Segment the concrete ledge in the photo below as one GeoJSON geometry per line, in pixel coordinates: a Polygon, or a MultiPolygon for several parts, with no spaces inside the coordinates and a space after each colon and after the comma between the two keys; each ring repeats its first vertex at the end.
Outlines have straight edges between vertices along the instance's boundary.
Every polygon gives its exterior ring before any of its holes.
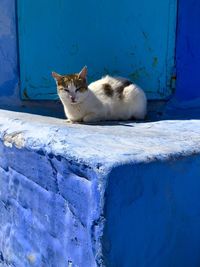
{"type": "Polygon", "coordinates": [[[199,266],[200,231],[198,226],[200,222],[200,208],[199,204],[200,188],[200,175],[199,171],[200,163],[200,121],[163,121],[151,123],[125,123],[101,125],[67,125],[63,120],[0,110],[0,184],[0,266],[13,266],[17,267],[32,266],[84,267],[103,266],[135,267],[146,266],[160,267],[179,266],[183,267],[194,266],[199,266]]]}

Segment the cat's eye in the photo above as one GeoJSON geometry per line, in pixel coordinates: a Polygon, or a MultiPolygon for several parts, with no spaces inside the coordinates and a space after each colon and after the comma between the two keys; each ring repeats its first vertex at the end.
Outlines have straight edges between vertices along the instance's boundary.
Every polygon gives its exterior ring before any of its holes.
{"type": "Polygon", "coordinates": [[[82,89],[84,88],[80,87],[76,89],[76,92],[84,90],[82,89]]]}
{"type": "Polygon", "coordinates": [[[69,90],[65,88],[64,87],[64,91],[69,93],[69,90]]]}

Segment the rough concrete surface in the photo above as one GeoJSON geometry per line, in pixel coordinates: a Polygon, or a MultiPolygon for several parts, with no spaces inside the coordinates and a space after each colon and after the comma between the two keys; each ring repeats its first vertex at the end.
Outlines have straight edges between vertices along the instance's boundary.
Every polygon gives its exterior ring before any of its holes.
{"type": "Polygon", "coordinates": [[[0,115],[0,174],[0,266],[9,266],[22,267],[26,266],[79,267],[107,266],[118,267],[131,267],[150,266],[154,267],[169,266],[199,266],[200,260],[198,250],[200,243],[200,236],[198,228],[200,208],[198,198],[200,191],[199,181],[200,121],[196,120],[186,121],[165,121],[146,123],[132,123],[126,122],[94,125],[72,124],[67,124],[64,120],[1,110],[0,115]],[[187,265],[192,261],[193,265],[187,265]]]}

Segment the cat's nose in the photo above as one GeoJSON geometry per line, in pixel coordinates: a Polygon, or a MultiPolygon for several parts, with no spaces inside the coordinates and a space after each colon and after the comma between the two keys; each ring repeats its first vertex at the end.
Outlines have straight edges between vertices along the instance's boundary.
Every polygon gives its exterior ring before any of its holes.
{"type": "Polygon", "coordinates": [[[75,97],[74,96],[70,96],[71,101],[74,102],[75,102],[75,97]]]}

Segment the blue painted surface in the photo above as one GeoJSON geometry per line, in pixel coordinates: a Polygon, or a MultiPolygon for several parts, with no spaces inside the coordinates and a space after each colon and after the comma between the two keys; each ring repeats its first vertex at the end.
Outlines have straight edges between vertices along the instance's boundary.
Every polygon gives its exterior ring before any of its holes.
{"type": "Polygon", "coordinates": [[[92,187],[94,183],[90,181],[94,176],[92,170],[80,165],[76,168],[75,162],[70,163],[68,160],[51,154],[44,154],[40,151],[32,152],[24,148],[19,149],[4,147],[1,142],[0,147],[1,154],[0,167],[0,181],[1,185],[0,194],[0,252],[2,256],[0,259],[0,266],[17,266],[21,267],[30,266],[42,266],[46,267],[55,266],[63,267],[80,266],[95,266],[95,258],[92,249],[91,229],[93,221],[95,218],[92,213],[97,209],[95,199],[97,196],[96,191],[92,187]]]}
{"type": "Polygon", "coordinates": [[[17,60],[17,50],[16,29],[15,6],[15,1],[11,0],[1,0],[0,3],[0,91],[1,103],[2,101],[2,97],[8,96],[11,97],[15,92],[18,85],[19,78],[17,60]]]}
{"type": "Polygon", "coordinates": [[[189,101],[189,100],[180,101],[180,98],[179,100],[175,97],[170,101],[168,102],[165,108],[164,114],[162,115],[162,119],[180,119],[178,120],[185,119],[200,119],[200,98],[194,99],[189,101]]]}
{"type": "Polygon", "coordinates": [[[200,11],[200,1],[196,0],[191,1],[183,0],[179,2],[178,24],[177,39],[177,54],[176,58],[177,64],[177,85],[176,96],[178,100],[185,101],[191,100],[196,98],[200,98],[200,77],[199,73],[200,65],[200,49],[199,51],[200,39],[199,31],[200,17],[199,15],[200,11]]]}
{"type": "Polygon", "coordinates": [[[104,259],[108,267],[139,267],[143,266],[154,267],[190,267],[188,266],[197,267],[200,265],[200,256],[199,252],[200,242],[200,229],[199,231],[200,219],[199,215],[200,207],[199,197],[200,195],[200,176],[199,172],[200,162],[200,155],[160,162],[159,161],[147,164],[138,164],[134,166],[130,164],[116,169],[110,174],[107,194],[105,211],[106,223],[104,235],[104,259]]]}
{"type": "Polygon", "coordinates": [[[51,0],[37,1],[33,0],[29,1],[19,0],[18,4],[21,80],[21,94],[23,99],[53,99],[57,98],[55,85],[51,75],[52,70],[62,73],[78,72],[86,64],[89,69],[89,81],[94,80],[99,78],[106,73],[128,77],[143,87],[150,99],[162,99],[168,97],[171,93],[170,83],[173,72],[174,62],[175,33],[176,23],[176,1],[172,0],[158,1],[160,0],[146,1],[148,0],[137,1],[125,0],[122,5],[121,0],[113,1],[94,1],[90,0],[84,1],[66,1],[62,0],[56,2],[51,0]]]}
{"type": "MultiPolygon", "coordinates": [[[[64,121],[55,119],[1,111],[0,118],[0,267],[50,266],[69,267],[101,266],[138,267],[145,266],[152,267],[187,266],[200,267],[199,251],[200,244],[199,219],[199,186],[200,121],[168,121],[142,124],[126,123],[105,126],[66,125],[64,121]]],[[[199,97],[197,70],[198,66],[198,52],[196,48],[199,38],[196,34],[197,29],[194,21],[198,22],[197,12],[199,4],[192,0],[189,7],[187,2],[180,1],[178,48],[178,65],[177,98],[182,101],[199,97]],[[188,19],[186,10],[191,8],[191,15],[188,19]],[[192,79],[188,75],[189,71],[193,74],[192,79]]],[[[0,8],[0,103],[17,103],[17,85],[18,79],[14,0],[1,0],[0,8]]],[[[187,110],[192,107],[199,107],[199,99],[191,102],[181,102],[180,117],[186,114],[181,109],[187,110]]],[[[65,66],[58,67],[61,55],[58,55],[55,68],[65,72],[64,68],[73,71],[78,67],[65,62],[65,66]]],[[[104,64],[97,66],[89,56],[89,67],[101,70],[91,75],[101,75],[104,64]]],[[[177,105],[167,118],[178,117],[177,105]]],[[[197,111],[191,108],[190,118],[195,114],[195,119],[199,116],[197,111]]],[[[138,56],[141,48],[135,47],[138,56]]],[[[129,34],[132,29],[126,29],[125,34],[129,34]]],[[[122,63],[122,53],[116,49],[119,54],[122,63]]],[[[160,10],[164,3],[158,4],[160,10]]],[[[86,62],[80,62],[80,68],[86,62]]],[[[109,64],[109,71],[114,72],[109,64]]],[[[122,38],[120,45],[124,45],[122,38]]],[[[137,81],[137,71],[135,77],[137,81]]]]}
{"type": "MultiPolygon", "coordinates": [[[[177,46],[177,87],[175,96],[177,100],[182,102],[184,101],[194,100],[200,97],[198,68],[199,61],[198,48],[199,39],[198,30],[198,21],[199,17],[198,15],[199,5],[197,1],[180,1],[179,6],[177,46]]],[[[18,83],[19,77],[18,69],[17,67],[18,63],[16,30],[15,1],[9,0],[2,0],[0,3],[1,18],[0,19],[0,71],[0,105],[7,108],[13,106],[19,108],[20,104],[18,83]]],[[[175,116],[179,111],[180,104],[178,102],[169,118],[175,116]]],[[[73,71],[77,68],[75,65],[71,67],[65,62],[63,69],[73,71]]],[[[53,68],[58,69],[58,71],[63,71],[59,67],[58,61],[60,60],[60,56],[58,56],[56,66],[52,65],[48,71],[53,68]]],[[[35,105],[31,112],[37,112],[42,113],[41,109],[39,110],[35,105]]],[[[190,117],[196,117],[197,112],[195,110],[190,117]]],[[[84,59],[78,67],[79,69],[85,61],[84,59]]],[[[148,84],[148,78],[144,81],[148,84]]],[[[192,108],[192,102],[190,102],[190,108],[192,108]]],[[[188,106],[186,102],[182,105],[188,106]]],[[[196,106],[197,101],[195,101],[194,106],[196,106]]],[[[90,64],[92,68],[96,67],[90,64]]],[[[101,75],[101,73],[97,73],[97,75],[101,75]]],[[[33,103],[29,103],[30,107],[33,103]]],[[[53,59],[54,63],[56,59],[53,59]]],[[[53,85],[53,82],[49,82],[53,85]]],[[[168,25],[174,24],[172,23],[168,25]]],[[[192,113],[192,109],[190,113],[192,113]]]]}
{"type": "Polygon", "coordinates": [[[0,191],[0,261],[3,266],[47,266],[71,267],[71,263],[79,267],[99,267],[108,266],[133,267],[150,266],[148,267],[189,266],[198,267],[200,262],[199,251],[200,240],[199,221],[199,206],[200,124],[199,120],[183,121],[163,121],[152,123],[132,123],[113,125],[66,125],[65,121],[57,119],[0,110],[0,180],[1,184],[0,191]]]}

